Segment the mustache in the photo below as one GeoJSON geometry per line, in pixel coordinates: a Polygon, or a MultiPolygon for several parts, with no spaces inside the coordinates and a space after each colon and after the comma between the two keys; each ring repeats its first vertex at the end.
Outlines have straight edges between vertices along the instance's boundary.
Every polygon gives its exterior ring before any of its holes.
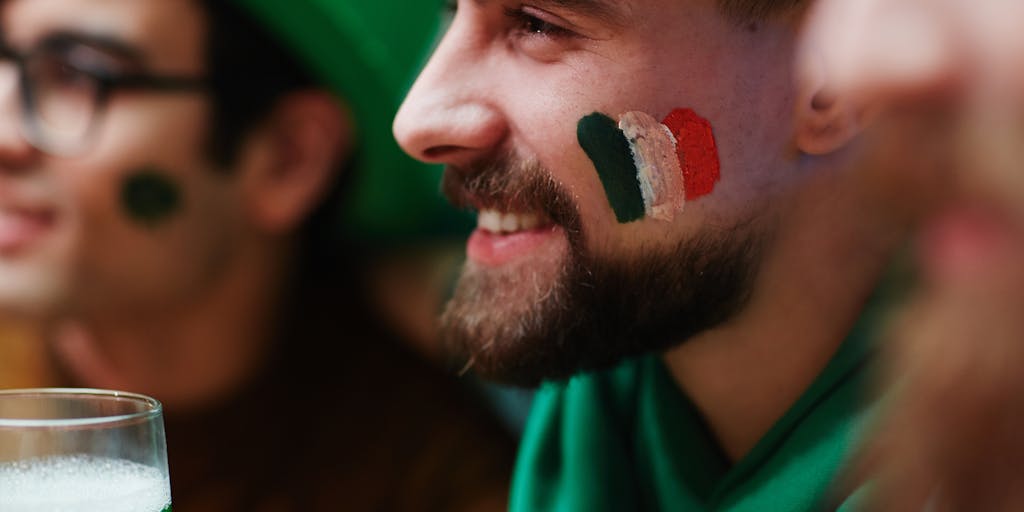
{"type": "Polygon", "coordinates": [[[492,209],[504,212],[523,213],[540,213],[573,234],[578,234],[581,230],[578,209],[569,192],[552,177],[551,173],[536,160],[519,158],[512,155],[504,155],[476,161],[466,166],[449,165],[445,168],[442,180],[442,193],[456,207],[469,210],[492,209]]]}

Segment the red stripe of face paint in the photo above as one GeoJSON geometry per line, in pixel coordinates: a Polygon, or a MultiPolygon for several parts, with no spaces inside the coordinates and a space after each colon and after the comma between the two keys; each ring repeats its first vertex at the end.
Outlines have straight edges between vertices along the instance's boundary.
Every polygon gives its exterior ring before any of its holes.
{"type": "Polygon", "coordinates": [[[684,177],[687,200],[692,200],[710,194],[720,179],[720,163],[716,144],[710,123],[690,109],[675,109],[662,122],[671,130],[677,141],[677,151],[684,177]]]}

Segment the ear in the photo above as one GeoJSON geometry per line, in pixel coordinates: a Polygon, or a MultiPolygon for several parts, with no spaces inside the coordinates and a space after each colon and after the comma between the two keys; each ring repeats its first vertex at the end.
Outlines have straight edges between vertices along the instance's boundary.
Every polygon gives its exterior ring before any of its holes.
{"type": "Polygon", "coordinates": [[[353,125],[349,113],[334,96],[324,91],[311,90],[290,94],[278,101],[267,120],[247,140],[241,156],[242,190],[250,219],[258,229],[269,234],[286,234],[298,228],[327,192],[344,160],[351,156],[353,141],[353,125]]]}
{"type": "MultiPolygon", "coordinates": [[[[799,96],[797,106],[795,142],[797,147],[802,153],[814,155],[829,154],[845,147],[861,130],[862,114],[849,101],[832,93],[827,87],[826,73],[823,65],[816,66],[812,64],[809,69],[803,70],[798,89],[799,96]]],[[[805,59],[805,62],[814,62],[815,59],[805,59]]]]}

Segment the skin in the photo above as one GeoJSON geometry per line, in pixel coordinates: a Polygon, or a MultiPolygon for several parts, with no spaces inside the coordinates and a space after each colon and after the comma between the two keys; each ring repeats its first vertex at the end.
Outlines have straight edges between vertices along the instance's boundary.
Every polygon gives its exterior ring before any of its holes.
{"type": "MultiPolygon", "coordinates": [[[[250,133],[235,163],[225,170],[206,157],[211,99],[204,93],[114,92],[98,130],[83,151],[62,158],[33,148],[21,135],[12,71],[3,65],[0,131],[0,208],[23,207],[28,201],[53,217],[52,227],[15,250],[0,254],[0,310],[44,319],[52,328],[53,351],[78,383],[89,386],[133,390],[159,397],[171,411],[205,408],[231,394],[261,367],[279,291],[292,258],[294,231],[318,200],[349,140],[347,119],[334,98],[325,92],[304,92],[283,98],[264,123],[250,133]],[[130,184],[142,177],[165,192],[162,203],[142,205],[130,184]]],[[[132,71],[195,77],[205,74],[205,18],[199,2],[187,1],[81,0],[9,0],[0,5],[5,43],[24,50],[57,30],[102,36],[130,49],[139,59],[112,59],[132,71]]]]}
{"type": "MultiPolygon", "coordinates": [[[[873,208],[877,198],[844,173],[834,171],[834,159],[819,155],[840,149],[847,139],[842,132],[813,129],[823,113],[809,106],[817,90],[795,87],[792,70],[798,15],[748,27],[724,18],[711,0],[636,0],[608,3],[615,21],[560,2],[541,0],[529,2],[461,1],[451,27],[398,114],[393,128],[405,151],[422,160],[472,169],[474,161],[509,152],[540,162],[571,197],[580,214],[583,241],[590,252],[606,260],[624,262],[648,250],[672,247],[703,229],[730,230],[748,219],[768,240],[748,305],[725,325],[699,334],[663,356],[678,386],[697,404],[728,455],[740,459],[813,380],[845,337],[876,280],[901,229],[873,208]],[[592,112],[644,111],[659,119],[681,104],[691,106],[714,126],[722,163],[722,180],[711,194],[691,204],[670,223],[647,218],[626,224],[618,223],[591,162],[576,142],[577,121],[592,112]]],[[[566,233],[556,227],[548,238],[496,269],[470,261],[479,271],[515,273],[501,293],[511,305],[536,301],[533,277],[550,275],[567,256],[566,233]]]]}

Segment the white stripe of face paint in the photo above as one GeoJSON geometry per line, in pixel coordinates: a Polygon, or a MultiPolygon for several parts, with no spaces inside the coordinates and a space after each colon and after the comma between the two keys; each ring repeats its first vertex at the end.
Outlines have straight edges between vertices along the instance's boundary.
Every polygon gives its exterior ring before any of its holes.
{"type": "Polygon", "coordinates": [[[620,117],[619,126],[629,142],[634,162],[638,172],[638,178],[647,216],[658,220],[672,221],[675,215],[683,211],[685,204],[685,184],[680,163],[676,151],[676,140],[670,129],[649,114],[642,112],[635,111],[625,113],[620,117]]]}

